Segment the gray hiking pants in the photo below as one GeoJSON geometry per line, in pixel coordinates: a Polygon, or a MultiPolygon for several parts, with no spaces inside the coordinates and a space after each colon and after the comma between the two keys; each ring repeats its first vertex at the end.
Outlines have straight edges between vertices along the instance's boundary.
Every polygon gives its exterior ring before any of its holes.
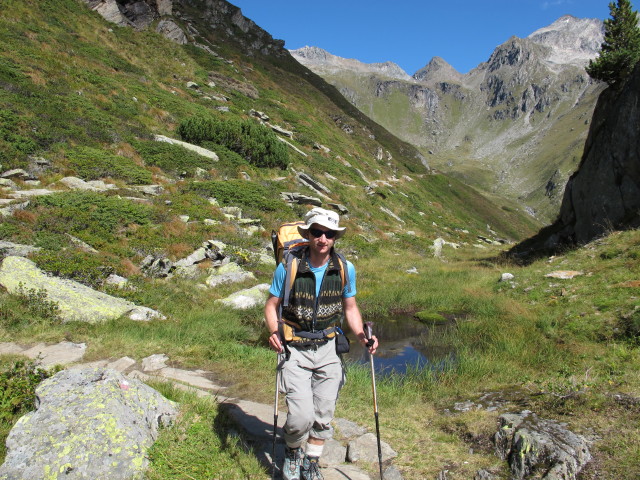
{"type": "Polygon", "coordinates": [[[339,391],[345,383],[345,376],[341,361],[335,350],[335,340],[331,339],[327,344],[316,347],[300,348],[290,346],[291,356],[289,360],[283,363],[280,379],[280,392],[286,394],[286,400],[288,408],[287,420],[284,427],[285,439],[288,446],[292,448],[298,447],[308,436],[326,440],[331,438],[333,434],[333,429],[330,424],[333,418],[339,391]]]}

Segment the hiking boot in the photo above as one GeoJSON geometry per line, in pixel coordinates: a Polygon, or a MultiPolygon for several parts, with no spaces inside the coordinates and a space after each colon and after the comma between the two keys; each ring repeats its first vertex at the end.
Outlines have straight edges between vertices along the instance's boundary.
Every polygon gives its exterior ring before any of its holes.
{"type": "Polygon", "coordinates": [[[318,464],[319,458],[317,457],[313,457],[305,456],[301,470],[302,480],[323,480],[323,476],[320,472],[319,462],[318,464]]]}
{"type": "Polygon", "coordinates": [[[300,480],[300,473],[304,455],[301,448],[290,448],[285,445],[285,457],[282,474],[284,480],[300,480]]]}

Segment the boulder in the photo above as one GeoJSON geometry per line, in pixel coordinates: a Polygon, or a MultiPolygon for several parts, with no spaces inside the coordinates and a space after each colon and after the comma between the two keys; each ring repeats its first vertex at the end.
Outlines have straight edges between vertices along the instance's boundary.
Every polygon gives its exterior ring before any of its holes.
{"type": "Polygon", "coordinates": [[[581,470],[591,459],[587,439],[568,430],[566,426],[555,421],[542,419],[530,411],[524,411],[520,413],[509,413],[501,415],[499,419],[499,428],[494,437],[496,453],[502,460],[507,460],[514,478],[519,480],[535,476],[544,480],[575,480],[581,470]]]}
{"type": "Polygon", "coordinates": [[[238,283],[247,280],[255,280],[256,278],[254,274],[243,269],[235,262],[231,262],[219,267],[210,269],[211,275],[206,279],[205,283],[210,287],[216,287],[219,285],[231,283],[238,283]]]}
{"type": "Polygon", "coordinates": [[[27,245],[19,244],[7,241],[0,241],[0,256],[16,256],[25,257],[32,253],[42,250],[38,247],[27,245]]]}
{"type": "Polygon", "coordinates": [[[260,284],[254,287],[236,292],[225,299],[217,300],[217,302],[235,309],[241,309],[243,310],[266,304],[267,293],[270,287],[270,284],[260,284]]]}
{"type": "Polygon", "coordinates": [[[307,205],[321,206],[322,202],[319,198],[306,195],[296,192],[281,192],[280,196],[285,202],[289,203],[293,203],[307,205]]]}
{"type": "Polygon", "coordinates": [[[166,318],[158,312],[144,307],[140,307],[129,301],[100,292],[74,281],[50,276],[43,272],[31,261],[25,258],[16,256],[5,257],[0,266],[0,283],[9,293],[18,294],[32,290],[46,292],[48,301],[57,303],[59,310],[59,315],[64,322],[73,321],[81,321],[91,323],[97,323],[125,316],[137,320],[149,320],[153,318],[166,318]]]}
{"type": "Polygon", "coordinates": [[[5,217],[11,216],[15,212],[19,210],[23,210],[29,205],[29,201],[25,201],[25,202],[11,204],[5,207],[0,209],[0,216],[5,217]]]}
{"type": "Polygon", "coordinates": [[[112,480],[142,478],[148,463],[147,452],[157,438],[159,428],[172,422],[178,414],[177,404],[168,400],[150,387],[137,380],[127,378],[115,370],[98,368],[64,370],[43,382],[36,389],[36,410],[27,414],[20,419],[9,434],[6,441],[7,451],[5,462],[0,468],[0,477],[10,479],[35,479],[64,477],[69,479],[108,478],[112,480]]]}
{"type": "Polygon", "coordinates": [[[57,183],[63,184],[68,188],[74,190],[78,190],[99,192],[103,192],[108,190],[112,190],[117,188],[117,186],[113,184],[108,184],[105,182],[100,180],[86,181],[77,177],[70,176],[60,179],[57,183]]]}
{"type": "Polygon", "coordinates": [[[161,135],[155,135],[154,140],[180,146],[186,149],[194,152],[200,155],[215,161],[218,161],[219,159],[218,155],[212,151],[199,146],[161,135]]]}

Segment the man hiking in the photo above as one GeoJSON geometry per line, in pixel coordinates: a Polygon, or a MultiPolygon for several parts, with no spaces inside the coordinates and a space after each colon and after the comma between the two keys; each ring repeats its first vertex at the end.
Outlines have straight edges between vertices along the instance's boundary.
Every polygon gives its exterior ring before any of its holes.
{"type": "MultiPolygon", "coordinates": [[[[331,425],[339,392],[345,380],[342,362],[336,350],[336,335],[341,333],[339,328],[344,317],[352,332],[363,345],[367,345],[362,318],[356,302],[356,277],[353,265],[335,252],[333,243],[345,233],[345,227],[340,227],[338,213],[320,208],[314,208],[305,215],[304,224],[298,226],[299,234],[310,242],[298,252],[297,270],[287,300],[283,300],[287,267],[281,262],[276,269],[265,308],[266,324],[269,330],[269,346],[287,358],[282,364],[279,384],[280,392],[285,393],[288,411],[283,431],[286,444],[283,478],[287,480],[323,480],[318,465],[325,441],[332,437],[333,431],[331,425]],[[302,445],[306,439],[306,447],[303,454],[302,445]]],[[[374,335],[368,347],[370,354],[375,353],[379,343],[374,335]]]]}

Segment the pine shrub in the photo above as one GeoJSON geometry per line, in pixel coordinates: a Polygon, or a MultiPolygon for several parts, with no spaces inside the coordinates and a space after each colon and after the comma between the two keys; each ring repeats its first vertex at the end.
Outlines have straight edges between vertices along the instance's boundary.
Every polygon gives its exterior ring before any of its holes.
{"type": "Polygon", "coordinates": [[[270,129],[251,120],[230,120],[224,121],[214,117],[195,116],[185,119],[180,123],[177,132],[183,140],[191,143],[200,144],[207,141],[222,145],[239,154],[254,166],[264,168],[275,168],[286,169],[289,163],[287,148],[270,129]]]}

